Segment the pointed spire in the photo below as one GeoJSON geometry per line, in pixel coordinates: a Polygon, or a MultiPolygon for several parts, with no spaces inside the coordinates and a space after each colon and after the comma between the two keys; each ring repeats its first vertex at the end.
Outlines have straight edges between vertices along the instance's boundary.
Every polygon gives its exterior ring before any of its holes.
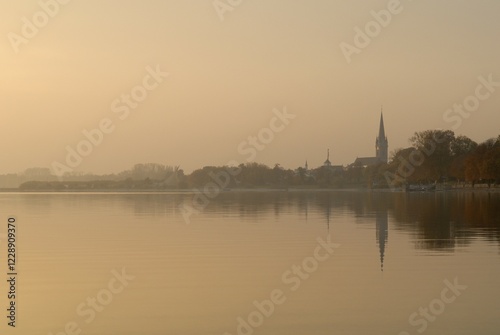
{"type": "Polygon", "coordinates": [[[385,132],[384,122],[383,115],[383,106],[381,109],[380,119],[379,132],[375,142],[376,155],[375,155],[379,160],[383,162],[387,162],[388,160],[388,141],[385,132]]]}
{"type": "Polygon", "coordinates": [[[327,159],[324,163],[324,166],[331,166],[331,163],[329,158],[330,156],[330,152],[328,148],[327,153],[327,159]]]}
{"type": "Polygon", "coordinates": [[[379,136],[378,136],[380,140],[384,140],[386,138],[385,133],[384,123],[383,116],[383,108],[381,111],[380,121],[379,132],[379,136]]]}

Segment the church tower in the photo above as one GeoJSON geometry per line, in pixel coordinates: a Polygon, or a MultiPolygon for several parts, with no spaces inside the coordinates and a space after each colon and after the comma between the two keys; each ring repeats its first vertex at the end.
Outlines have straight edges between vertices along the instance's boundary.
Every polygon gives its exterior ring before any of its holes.
{"type": "Polygon", "coordinates": [[[330,152],[328,148],[327,153],[327,158],[325,162],[324,161],[324,166],[327,167],[331,167],[332,165],[329,159],[330,155],[330,152]]]}
{"type": "Polygon", "coordinates": [[[378,137],[376,139],[376,157],[381,161],[385,163],[389,162],[388,161],[388,141],[385,132],[383,117],[383,112],[381,112],[380,122],[379,129],[378,137]]]}

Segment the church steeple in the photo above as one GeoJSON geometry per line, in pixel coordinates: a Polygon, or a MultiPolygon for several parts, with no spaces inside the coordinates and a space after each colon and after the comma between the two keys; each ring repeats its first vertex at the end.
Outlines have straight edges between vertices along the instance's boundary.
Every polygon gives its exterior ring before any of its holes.
{"type": "Polygon", "coordinates": [[[386,138],[385,134],[385,130],[383,116],[383,110],[381,110],[380,122],[379,129],[379,133],[378,137],[381,138],[386,138]]]}
{"type": "Polygon", "coordinates": [[[327,167],[331,166],[331,163],[329,159],[330,156],[330,152],[328,148],[327,153],[327,159],[324,163],[324,166],[329,166],[327,167]]]}
{"type": "Polygon", "coordinates": [[[383,116],[383,110],[381,110],[379,129],[379,131],[378,135],[376,139],[376,157],[381,161],[387,163],[388,159],[388,141],[386,136],[385,131],[383,116]]]}

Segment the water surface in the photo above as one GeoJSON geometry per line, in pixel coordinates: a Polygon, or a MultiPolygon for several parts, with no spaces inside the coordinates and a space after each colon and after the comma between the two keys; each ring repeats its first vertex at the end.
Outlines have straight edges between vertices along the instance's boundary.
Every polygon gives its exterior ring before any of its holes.
{"type": "MultiPolygon", "coordinates": [[[[213,199],[203,211],[190,217],[187,224],[178,206],[192,204],[193,194],[180,193],[160,194],[74,194],[68,193],[0,194],[0,207],[5,223],[0,232],[5,234],[7,215],[16,215],[19,231],[18,334],[57,334],[73,321],[84,334],[94,335],[129,334],[251,334],[408,334],[498,334],[500,330],[500,194],[476,193],[425,193],[421,194],[350,192],[226,192],[213,199]],[[107,296],[108,284],[122,269],[133,278],[121,292],[107,296]],[[254,305],[270,299],[272,293],[281,292],[280,304],[274,304],[267,317],[254,305]],[[329,238],[336,246],[333,253],[317,247],[329,238]],[[99,296],[109,300],[93,309],[88,302],[99,296]],[[442,291],[455,282],[459,284],[458,294],[448,288],[443,299],[442,291]],[[95,311],[91,321],[90,307],[95,311]],[[302,272],[293,272],[299,265],[302,272]]],[[[6,295],[2,293],[2,304],[7,305],[6,295]]],[[[4,321],[0,329],[8,330],[4,321]]],[[[5,251],[5,235],[1,236],[5,251]]]]}

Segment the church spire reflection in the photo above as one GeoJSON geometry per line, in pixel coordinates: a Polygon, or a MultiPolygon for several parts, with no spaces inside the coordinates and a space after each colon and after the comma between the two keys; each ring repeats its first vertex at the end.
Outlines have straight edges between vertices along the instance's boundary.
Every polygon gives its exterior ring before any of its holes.
{"type": "Polygon", "coordinates": [[[385,253],[386,245],[388,241],[388,214],[387,209],[378,209],[376,216],[376,238],[379,249],[380,255],[381,272],[383,270],[385,253]]]}

